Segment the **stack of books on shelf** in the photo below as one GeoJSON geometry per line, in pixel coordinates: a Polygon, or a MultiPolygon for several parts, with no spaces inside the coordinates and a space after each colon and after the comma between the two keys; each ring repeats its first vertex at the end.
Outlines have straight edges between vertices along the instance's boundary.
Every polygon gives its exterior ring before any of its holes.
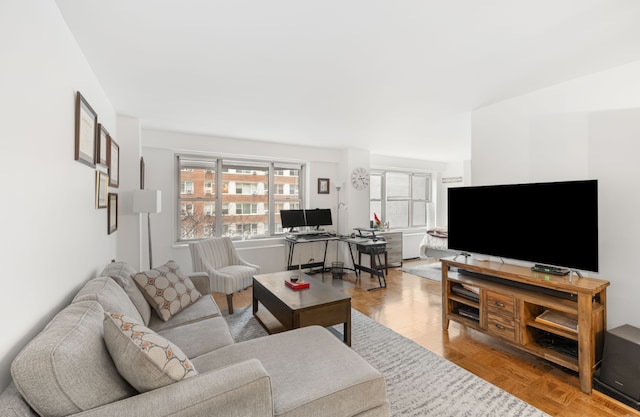
{"type": "Polygon", "coordinates": [[[468,299],[475,301],[479,301],[479,288],[469,285],[456,283],[456,284],[452,286],[451,291],[455,294],[468,299]]]}
{"type": "Polygon", "coordinates": [[[549,325],[558,328],[571,331],[578,332],[578,322],[577,315],[551,310],[546,310],[534,319],[535,321],[549,325]]]}

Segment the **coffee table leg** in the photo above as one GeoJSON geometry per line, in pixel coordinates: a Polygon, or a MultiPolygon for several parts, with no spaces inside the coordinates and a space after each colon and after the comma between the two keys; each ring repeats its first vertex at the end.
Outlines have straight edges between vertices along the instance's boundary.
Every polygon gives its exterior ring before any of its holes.
{"type": "Polygon", "coordinates": [[[254,295],[253,297],[253,304],[252,311],[254,316],[255,316],[258,310],[258,300],[254,295]]]}
{"type": "Polygon", "coordinates": [[[343,332],[344,338],[344,342],[349,346],[351,346],[351,315],[349,314],[348,313],[347,320],[344,324],[343,332]]]}

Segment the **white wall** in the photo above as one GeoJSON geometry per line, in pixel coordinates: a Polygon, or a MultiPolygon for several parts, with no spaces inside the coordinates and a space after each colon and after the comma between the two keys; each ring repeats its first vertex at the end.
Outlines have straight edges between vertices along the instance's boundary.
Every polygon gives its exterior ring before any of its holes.
{"type": "Polygon", "coordinates": [[[0,187],[4,192],[0,215],[3,239],[2,258],[3,271],[0,277],[4,294],[0,309],[0,389],[10,383],[9,366],[16,354],[71,298],[83,283],[100,271],[116,251],[116,234],[107,235],[107,209],[95,209],[95,170],[74,160],[74,118],[75,92],[80,89],[109,132],[116,133],[116,115],[60,14],[54,0],[3,0],[0,5],[0,120],[3,153],[0,176],[0,187]]]}
{"type": "MultiPolygon", "coordinates": [[[[637,155],[640,150],[640,61],[578,79],[477,110],[472,117],[472,176],[474,185],[581,179],[599,179],[599,248],[600,274],[588,274],[611,282],[608,292],[608,328],[627,323],[640,327],[640,305],[636,301],[640,288],[640,282],[635,275],[635,254],[640,248],[640,225],[637,219],[640,211],[640,201],[637,195],[640,188],[640,166],[637,155]]],[[[579,214],[579,203],[575,211],[579,214]]]]}

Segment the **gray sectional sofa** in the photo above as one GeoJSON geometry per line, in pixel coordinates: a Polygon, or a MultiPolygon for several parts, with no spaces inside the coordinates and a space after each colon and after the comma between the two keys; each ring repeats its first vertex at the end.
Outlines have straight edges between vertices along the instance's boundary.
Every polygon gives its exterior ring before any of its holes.
{"type": "Polygon", "coordinates": [[[189,277],[202,296],[166,321],[160,320],[130,276],[136,272],[124,262],[112,262],[100,276],[87,282],[70,304],[57,314],[39,335],[29,342],[13,361],[11,369],[13,381],[0,396],[0,416],[169,416],[357,416],[366,417],[389,416],[389,410],[384,379],[380,373],[326,329],[314,326],[237,343],[233,339],[216,303],[210,293],[207,275],[194,274],[189,277]],[[160,384],[157,388],[135,389],[130,378],[145,378],[157,369],[144,368],[136,359],[124,362],[115,359],[110,336],[114,330],[113,320],[125,317],[135,324],[127,330],[148,329],[152,336],[169,343],[164,353],[188,368],[190,377],[160,384]]]}

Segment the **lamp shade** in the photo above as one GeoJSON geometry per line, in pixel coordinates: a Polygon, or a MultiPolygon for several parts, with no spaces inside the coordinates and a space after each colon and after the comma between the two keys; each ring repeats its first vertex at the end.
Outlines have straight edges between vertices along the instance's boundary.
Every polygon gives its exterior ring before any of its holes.
{"type": "Polygon", "coordinates": [[[133,190],[133,213],[161,213],[161,190],[133,190]]]}

